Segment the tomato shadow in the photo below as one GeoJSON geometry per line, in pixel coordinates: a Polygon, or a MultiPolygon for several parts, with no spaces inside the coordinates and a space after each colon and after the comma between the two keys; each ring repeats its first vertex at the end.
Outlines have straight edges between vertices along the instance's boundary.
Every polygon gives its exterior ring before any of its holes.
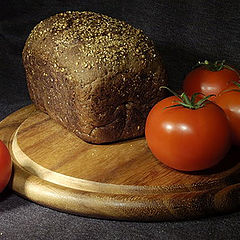
{"type": "MultiPolygon", "coordinates": [[[[240,165],[240,147],[232,146],[225,158],[216,165],[214,167],[204,170],[198,171],[194,171],[190,173],[189,172],[185,172],[190,175],[210,175],[217,174],[228,171],[229,170],[233,168],[237,167],[237,165],[240,165]]],[[[240,171],[240,166],[239,167],[235,172],[238,177],[239,177],[240,171]]]]}
{"type": "Polygon", "coordinates": [[[14,203],[14,201],[12,201],[12,198],[14,194],[10,187],[9,186],[7,187],[3,190],[4,191],[0,193],[0,213],[7,212],[5,211],[10,211],[12,209],[16,207],[14,203]]]}
{"type": "MultiPolygon", "coordinates": [[[[13,193],[13,191],[9,188],[11,187],[7,187],[3,190],[4,191],[0,193],[0,203],[4,202],[5,201],[9,198],[10,198],[13,193]]],[[[1,208],[0,211],[1,213],[1,208]]]]}
{"type": "MultiPolygon", "coordinates": [[[[0,204],[1,204],[6,201],[12,196],[13,192],[11,186],[13,174],[13,168],[12,170],[12,174],[10,179],[9,182],[5,188],[0,194],[0,204]]],[[[0,211],[1,213],[1,209],[0,207],[0,211]]]]}
{"type": "Polygon", "coordinates": [[[12,189],[12,183],[13,173],[12,176],[6,188],[0,194],[0,214],[4,212],[10,211],[17,208],[21,207],[21,206],[29,204],[29,202],[17,195],[12,189]]]}

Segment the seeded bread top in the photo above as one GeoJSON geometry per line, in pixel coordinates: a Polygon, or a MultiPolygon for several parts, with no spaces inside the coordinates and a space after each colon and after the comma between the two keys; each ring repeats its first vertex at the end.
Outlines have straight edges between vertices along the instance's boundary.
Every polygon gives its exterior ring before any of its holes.
{"type": "Polygon", "coordinates": [[[106,69],[107,72],[120,72],[126,69],[126,64],[128,69],[134,68],[136,72],[141,69],[145,66],[152,60],[157,57],[153,44],[141,31],[124,22],[104,15],[91,12],[73,12],[69,11],[64,13],[60,13],[40,22],[32,31],[26,43],[24,53],[31,56],[33,50],[40,54],[43,59],[50,60],[57,71],[64,72],[66,68],[71,69],[78,75],[78,79],[84,79],[84,84],[88,84],[87,79],[91,80],[91,74],[95,75],[93,69],[103,71],[106,69]],[[136,70],[137,66],[141,68],[136,70]]]}

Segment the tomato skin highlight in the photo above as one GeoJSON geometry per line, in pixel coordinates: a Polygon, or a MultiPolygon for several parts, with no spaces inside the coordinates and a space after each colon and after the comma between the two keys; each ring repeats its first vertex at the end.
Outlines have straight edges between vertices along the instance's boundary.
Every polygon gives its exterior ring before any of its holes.
{"type": "Polygon", "coordinates": [[[0,193],[2,192],[7,185],[10,179],[12,171],[12,163],[10,154],[5,144],[0,140],[0,193]]]}
{"type": "MultiPolygon", "coordinates": [[[[183,90],[186,94],[190,96],[197,92],[203,93],[205,96],[212,94],[218,95],[218,94],[232,84],[233,81],[239,81],[239,77],[238,73],[232,70],[225,68],[221,70],[217,71],[211,71],[206,68],[207,67],[201,66],[189,72],[183,82],[183,90]]],[[[212,101],[215,98],[211,98],[212,101]]]]}
{"type": "Polygon", "coordinates": [[[146,120],[145,133],[147,143],[154,156],[163,163],[168,166],[175,169],[185,171],[196,171],[209,168],[219,163],[226,155],[231,145],[231,139],[229,125],[227,119],[223,110],[214,103],[208,102],[204,107],[194,110],[181,106],[166,108],[177,103],[173,102],[179,99],[174,96],[164,99],[155,105],[150,112],[146,120]]]}
{"type": "Polygon", "coordinates": [[[216,104],[217,104],[223,109],[227,116],[230,125],[232,137],[232,141],[234,145],[240,146],[240,94],[240,90],[238,87],[238,91],[232,91],[233,87],[229,87],[229,88],[225,90],[229,90],[230,91],[220,93],[216,98],[216,104]]]}

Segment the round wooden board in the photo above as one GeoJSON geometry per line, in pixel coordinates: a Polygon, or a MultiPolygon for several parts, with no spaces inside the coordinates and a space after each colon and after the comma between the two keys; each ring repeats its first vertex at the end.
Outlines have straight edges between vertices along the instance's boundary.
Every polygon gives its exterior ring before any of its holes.
{"type": "Polygon", "coordinates": [[[144,138],[104,145],[95,145],[84,142],[52,120],[45,114],[35,109],[32,104],[10,115],[0,123],[0,137],[9,147],[14,165],[13,177],[10,185],[14,191],[27,198],[42,205],[63,211],[86,216],[104,218],[147,221],[188,219],[221,213],[239,210],[240,202],[240,149],[232,148],[227,157],[216,167],[205,171],[188,173],[174,170],[165,166],[155,159],[148,148],[144,138]]]}

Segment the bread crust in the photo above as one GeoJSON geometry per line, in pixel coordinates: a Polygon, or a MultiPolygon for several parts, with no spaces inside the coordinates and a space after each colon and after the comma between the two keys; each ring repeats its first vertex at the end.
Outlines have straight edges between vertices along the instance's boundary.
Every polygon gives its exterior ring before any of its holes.
{"type": "Polygon", "coordinates": [[[143,135],[147,115],[152,107],[165,96],[165,92],[158,87],[166,84],[166,73],[160,57],[153,44],[142,32],[126,23],[104,15],[91,12],[71,12],[67,12],[58,14],[42,21],[33,29],[26,42],[23,52],[23,62],[26,73],[27,83],[30,96],[36,107],[45,112],[52,118],[85,141],[98,144],[134,138],[143,135]]]}

